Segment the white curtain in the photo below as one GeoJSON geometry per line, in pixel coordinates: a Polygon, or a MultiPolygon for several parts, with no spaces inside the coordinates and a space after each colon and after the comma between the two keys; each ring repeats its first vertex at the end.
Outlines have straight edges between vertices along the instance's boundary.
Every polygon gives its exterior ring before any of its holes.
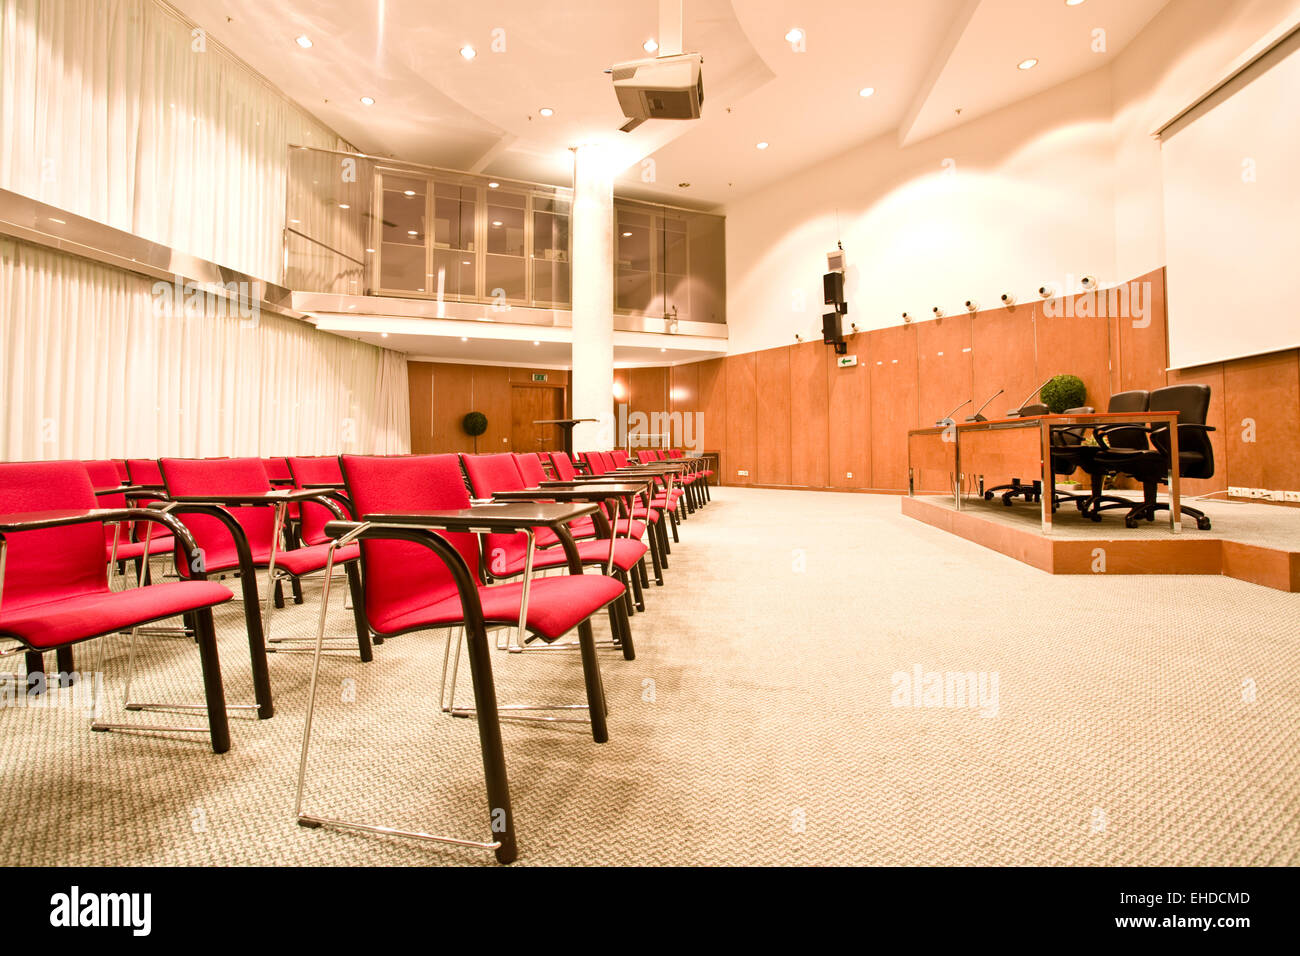
{"type": "Polygon", "coordinates": [[[209,302],[199,315],[158,306],[153,282],[144,277],[23,243],[0,238],[0,401],[5,411],[0,438],[0,460],[127,457],[368,453],[392,454],[409,452],[409,401],[405,356],[360,342],[316,331],[307,323],[264,313],[249,320],[209,302]]]}
{"type": "MultiPolygon", "coordinates": [[[[156,0],[0,0],[0,186],[262,279],[282,283],[286,185],[290,143],[349,149],[345,142],[156,0]]],[[[262,314],[256,324],[206,310],[191,317],[158,310],[149,278],[0,238],[0,397],[5,405],[0,457],[8,460],[172,455],[325,454],[346,451],[397,453],[410,447],[405,357],[323,332],[293,320],[262,314]]]]}
{"type": "Polygon", "coordinates": [[[0,0],[0,186],[255,276],[280,282],[289,145],[293,143],[348,150],[347,143],[200,33],[171,8],[154,0],[0,0]]]}

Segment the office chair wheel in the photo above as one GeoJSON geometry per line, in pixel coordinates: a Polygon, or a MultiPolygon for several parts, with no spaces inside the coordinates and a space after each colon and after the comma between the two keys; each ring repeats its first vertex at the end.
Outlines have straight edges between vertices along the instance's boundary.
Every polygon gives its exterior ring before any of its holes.
{"type": "Polygon", "coordinates": [[[984,492],[984,497],[986,501],[992,501],[994,497],[993,492],[989,491],[984,492]]]}
{"type": "Polygon", "coordinates": [[[1211,530],[1211,522],[1209,518],[1203,516],[1196,519],[1197,527],[1200,530],[1206,531],[1211,530]]]}

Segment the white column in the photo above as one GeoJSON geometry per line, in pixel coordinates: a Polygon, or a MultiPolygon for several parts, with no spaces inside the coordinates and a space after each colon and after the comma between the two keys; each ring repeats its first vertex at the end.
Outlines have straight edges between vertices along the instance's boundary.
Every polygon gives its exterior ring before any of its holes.
{"type": "Polygon", "coordinates": [[[578,424],[574,430],[574,451],[607,450],[615,445],[613,413],[613,179],[609,159],[600,145],[583,145],[574,149],[574,196],[572,220],[572,402],[573,418],[596,418],[599,422],[578,424]]]}

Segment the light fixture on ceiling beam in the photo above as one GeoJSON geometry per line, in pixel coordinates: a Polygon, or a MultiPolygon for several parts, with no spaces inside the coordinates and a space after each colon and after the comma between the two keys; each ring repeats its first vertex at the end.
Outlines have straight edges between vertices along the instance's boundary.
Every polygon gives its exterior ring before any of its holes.
{"type": "Polygon", "coordinates": [[[1076,6],[1082,4],[1085,0],[1065,0],[1065,6],[1076,6]]]}
{"type": "Polygon", "coordinates": [[[539,110],[539,115],[545,118],[548,118],[554,115],[554,110],[549,107],[544,107],[539,110]]]}
{"type": "Polygon", "coordinates": [[[785,35],[785,40],[790,43],[797,43],[804,38],[804,33],[799,27],[792,27],[785,35]]]}
{"type": "Polygon", "coordinates": [[[858,91],[858,95],[864,98],[872,96],[875,91],[874,87],[867,86],[862,88],[858,91]]]}
{"type": "Polygon", "coordinates": [[[306,34],[295,37],[295,41],[301,48],[308,49],[313,46],[313,42],[306,34]]]}
{"type": "Polygon", "coordinates": [[[500,182],[492,181],[487,184],[488,188],[495,189],[500,187],[500,182]]]}
{"type": "Polygon", "coordinates": [[[756,148],[761,151],[761,150],[765,150],[769,147],[769,143],[765,141],[761,141],[756,144],[756,148]]]}
{"type": "Polygon", "coordinates": [[[467,60],[473,60],[478,53],[472,45],[466,44],[460,48],[459,52],[462,57],[467,60]]]}
{"type": "Polygon", "coordinates": [[[1028,70],[1034,68],[1039,62],[1037,58],[1032,58],[1032,57],[1023,60],[1017,64],[1018,69],[1022,70],[1028,70]]]}

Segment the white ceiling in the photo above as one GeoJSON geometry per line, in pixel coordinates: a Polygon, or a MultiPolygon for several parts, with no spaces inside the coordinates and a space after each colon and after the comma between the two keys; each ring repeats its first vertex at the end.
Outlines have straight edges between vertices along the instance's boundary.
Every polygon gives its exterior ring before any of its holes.
{"type": "Polygon", "coordinates": [[[605,69],[616,62],[646,56],[640,45],[658,31],[657,0],[486,0],[462,4],[412,0],[172,0],[184,13],[331,127],[366,153],[532,181],[567,184],[571,175],[569,146],[596,141],[610,144],[620,158],[619,194],[707,208],[726,203],[813,163],[896,129],[901,144],[913,143],[1101,66],[1125,45],[1168,0],[1088,0],[1074,7],[1052,0],[684,0],[684,47],[704,55],[705,107],[699,121],[650,121],[629,135],[617,131],[623,120],[605,69]],[[783,37],[794,26],[806,31],[805,51],[797,53],[783,37]],[[1105,29],[1105,52],[1093,51],[1095,28],[1105,29]],[[293,40],[299,33],[312,37],[312,49],[300,49],[293,40]],[[1041,61],[1032,71],[1015,68],[1027,56],[1041,61]],[[479,52],[468,62],[458,52],[468,42],[479,52]],[[653,159],[653,178],[648,182],[644,159],[653,159]],[[548,120],[537,115],[542,106],[556,111],[548,120]],[[877,91],[867,99],[857,94],[866,85],[877,91]],[[363,94],[376,98],[374,107],[360,104],[363,94]]]}

